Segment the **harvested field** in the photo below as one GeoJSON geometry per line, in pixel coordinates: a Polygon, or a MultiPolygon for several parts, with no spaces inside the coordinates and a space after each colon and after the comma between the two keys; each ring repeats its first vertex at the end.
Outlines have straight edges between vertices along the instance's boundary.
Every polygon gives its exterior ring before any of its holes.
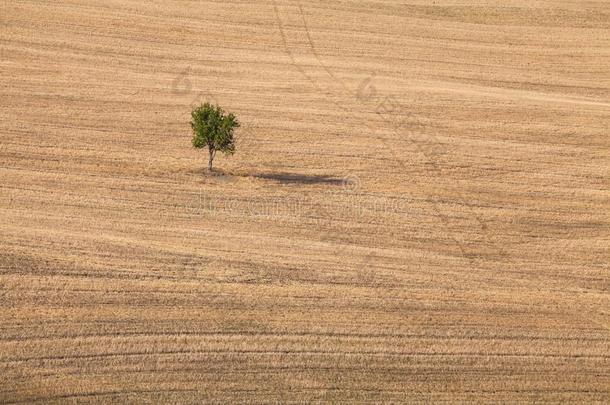
{"type": "Polygon", "coordinates": [[[203,1],[67,0],[55,2],[2,0],[0,10],[0,403],[159,402],[167,403],[328,401],[483,402],[571,401],[610,402],[610,8],[607,1],[444,0],[440,1],[203,1]],[[216,101],[241,119],[236,155],[216,158],[217,175],[205,174],[206,154],[191,147],[190,109],[203,101],[216,101]]]}

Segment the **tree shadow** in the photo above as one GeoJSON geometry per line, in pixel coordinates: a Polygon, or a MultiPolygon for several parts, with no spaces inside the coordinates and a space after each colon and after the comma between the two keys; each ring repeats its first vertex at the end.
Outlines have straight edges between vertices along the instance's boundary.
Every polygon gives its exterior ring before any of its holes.
{"type": "Polygon", "coordinates": [[[319,184],[342,185],[345,179],[327,175],[309,175],[290,173],[256,173],[251,176],[258,178],[275,181],[288,184],[319,184]]]}

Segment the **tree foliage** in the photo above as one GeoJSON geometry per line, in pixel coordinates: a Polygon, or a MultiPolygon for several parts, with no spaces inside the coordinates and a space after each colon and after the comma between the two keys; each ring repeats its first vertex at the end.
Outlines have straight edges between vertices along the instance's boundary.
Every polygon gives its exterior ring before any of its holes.
{"type": "Polygon", "coordinates": [[[235,153],[234,130],[240,126],[239,122],[233,113],[226,113],[220,106],[206,103],[195,108],[191,113],[191,125],[193,132],[192,145],[196,148],[208,148],[209,155],[208,168],[211,172],[214,158],[217,150],[229,155],[235,153]]]}

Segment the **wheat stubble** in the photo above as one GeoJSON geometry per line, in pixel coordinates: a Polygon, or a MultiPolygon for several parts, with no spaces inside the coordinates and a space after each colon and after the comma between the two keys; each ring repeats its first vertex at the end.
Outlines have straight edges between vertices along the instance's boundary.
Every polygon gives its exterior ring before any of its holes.
{"type": "Polygon", "coordinates": [[[373,401],[607,401],[610,397],[609,167],[610,87],[610,15],[606,2],[511,1],[501,6],[492,1],[328,2],[272,1],[258,2],[7,1],[0,6],[0,401],[30,402],[373,401]],[[217,160],[225,176],[204,177],[204,156],[190,149],[188,114],[192,102],[214,98],[244,122],[236,156],[217,160]]]}

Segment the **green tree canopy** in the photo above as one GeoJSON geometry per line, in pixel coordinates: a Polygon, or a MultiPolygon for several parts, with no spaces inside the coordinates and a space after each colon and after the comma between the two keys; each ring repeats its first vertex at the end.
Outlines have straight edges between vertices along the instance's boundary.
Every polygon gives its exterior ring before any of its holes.
{"type": "Polygon", "coordinates": [[[221,106],[204,103],[192,111],[191,116],[191,125],[193,132],[192,145],[196,148],[203,148],[207,146],[209,154],[208,169],[212,172],[212,165],[216,152],[220,151],[225,154],[233,154],[235,151],[234,130],[240,126],[238,121],[233,113],[225,113],[221,106]]]}

